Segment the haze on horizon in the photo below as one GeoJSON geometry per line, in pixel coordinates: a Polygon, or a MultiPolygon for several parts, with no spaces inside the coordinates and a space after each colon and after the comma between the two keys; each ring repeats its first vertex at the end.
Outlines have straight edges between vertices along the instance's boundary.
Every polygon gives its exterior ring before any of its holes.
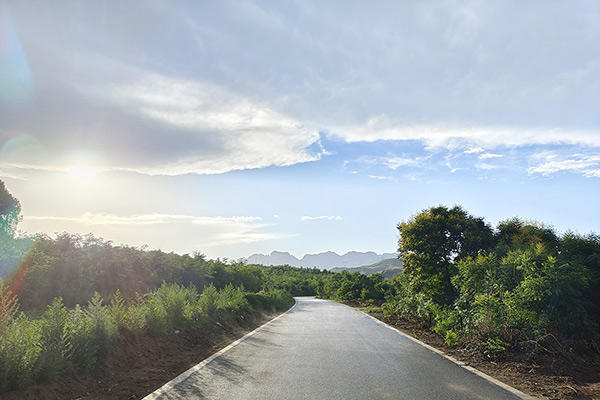
{"type": "Polygon", "coordinates": [[[598,229],[600,218],[600,3],[593,1],[567,3],[535,1],[387,2],[238,2],[148,1],[137,7],[131,2],[26,2],[10,0],[0,3],[0,178],[22,203],[24,219],[19,228],[24,232],[90,232],[115,242],[185,253],[197,250],[211,257],[237,258],[281,249],[297,256],[331,250],[341,254],[350,251],[395,252],[397,239],[396,224],[430,205],[459,205],[492,223],[514,216],[525,216],[553,225],[558,231],[573,230],[583,233],[598,229]]]}

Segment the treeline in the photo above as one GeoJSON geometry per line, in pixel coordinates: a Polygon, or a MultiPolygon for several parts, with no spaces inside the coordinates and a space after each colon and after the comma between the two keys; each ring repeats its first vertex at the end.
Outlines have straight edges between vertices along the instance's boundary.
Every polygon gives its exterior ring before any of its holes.
{"type": "Polygon", "coordinates": [[[569,232],[559,236],[552,228],[537,223],[514,219],[506,220],[493,228],[481,218],[474,217],[461,208],[432,207],[397,225],[400,235],[398,251],[404,262],[404,272],[387,282],[351,274],[326,277],[322,296],[347,301],[362,299],[387,299],[381,308],[388,317],[411,320],[429,327],[444,338],[447,344],[470,346],[491,355],[511,350],[525,350],[529,347],[535,348],[544,341],[551,344],[538,348],[582,349],[598,351],[600,342],[600,237],[593,234],[583,236],[569,232]]]}
{"type": "Polygon", "coordinates": [[[84,304],[96,293],[108,299],[118,289],[126,300],[156,289],[164,282],[175,283],[186,286],[193,285],[200,290],[212,284],[220,289],[229,284],[243,288],[249,292],[272,289],[283,289],[294,295],[314,295],[319,277],[327,273],[316,269],[304,269],[289,267],[265,267],[245,264],[241,262],[229,263],[217,260],[207,260],[202,254],[182,255],[155,250],[146,251],[126,246],[115,246],[108,242],[90,235],[83,236],[64,233],[54,238],[39,235],[35,240],[33,246],[22,255],[23,259],[20,265],[6,280],[12,292],[18,293],[22,310],[34,310],[44,307],[60,296],[67,307],[84,304]]]}
{"type": "MultiPolygon", "coordinates": [[[[22,262],[5,280],[0,287],[0,392],[20,388],[30,384],[52,380],[65,371],[72,370],[86,373],[108,351],[112,343],[123,335],[167,335],[179,330],[199,329],[214,324],[230,325],[245,320],[256,310],[285,310],[293,304],[293,295],[315,295],[322,276],[329,275],[324,271],[283,266],[267,267],[205,259],[202,255],[181,255],[159,251],[148,251],[126,246],[117,246],[92,236],[71,235],[64,233],[53,239],[46,236],[36,236],[30,249],[23,249],[22,262]]],[[[5,241],[15,240],[4,236],[5,241]]]]}
{"type": "Polygon", "coordinates": [[[91,235],[82,236],[63,233],[54,238],[42,235],[26,238],[16,237],[16,227],[21,218],[19,204],[0,180],[0,271],[4,279],[0,284],[0,392],[16,389],[35,383],[51,380],[66,371],[88,372],[109,350],[113,342],[124,336],[166,336],[178,331],[194,330],[201,336],[215,326],[229,326],[246,321],[256,310],[285,310],[294,303],[292,295],[314,295],[324,271],[287,267],[266,267],[206,259],[202,254],[182,255],[115,245],[91,235]]]}

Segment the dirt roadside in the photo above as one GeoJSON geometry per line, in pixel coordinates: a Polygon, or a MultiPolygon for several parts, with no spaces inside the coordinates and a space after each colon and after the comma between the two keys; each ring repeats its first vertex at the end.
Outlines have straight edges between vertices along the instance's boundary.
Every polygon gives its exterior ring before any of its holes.
{"type": "Polygon", "coordinates": [[[130,335],[122,336],[104,358],[100,360],[89,374],[68,373],[53,382],[31,386],[21,390],[0,394],[1,400],[68,399],[100,399],[104,400],[123,399],[140,399],[147,395],[178,375],[239,338],[280,314],[279,312],[258,314],[242,323],[218,324],[211,325],[204,328],[175,333],[159,338],[148,336],[137,337],[130,335]]]}
{"type": "Polygon", "coordinates": [[[464,348],[451,347],[445,344],[442,338],[422,325],[411,321],[387,318],[380,312],[378,307],[366,307],[360,304],[347,304],[356,308],[421,341],[509,385],[533,396],[546,399],[600,399],[600,360],[589,354],[570,361],[568,366],[565,360],[557,360],[547,357],[538,357],[528,360],[522,354],[512,353],[493,359],[475,351],[464,348]]]}

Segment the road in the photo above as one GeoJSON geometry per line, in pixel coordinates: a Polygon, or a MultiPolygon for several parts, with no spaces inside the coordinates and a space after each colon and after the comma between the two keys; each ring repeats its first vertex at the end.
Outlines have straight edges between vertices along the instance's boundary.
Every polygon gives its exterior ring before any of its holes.
{"type": "Polygon", "coordinates": [[[360,400],[391,399],[517,399],[515,395],[472,373],[379,323],[363,313],[344,305],[329,301],[300,297],[294,309],[261,329],[207,364],[165,392],[153,394],[156,399],[319,399],[360,400]]]}

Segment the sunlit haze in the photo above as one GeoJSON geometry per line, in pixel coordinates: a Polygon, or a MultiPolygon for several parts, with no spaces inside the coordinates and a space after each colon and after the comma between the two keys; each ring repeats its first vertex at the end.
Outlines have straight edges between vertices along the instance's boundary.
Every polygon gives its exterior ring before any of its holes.
{"type": "Polygon", "coordinates": [[[114,242],[184,253],[199,251],[211,257],[237,258],[279,249],[301,257],[304,253],[362,251],[395,252],[397,243],[397,223],[429,206],[458,204],[493,223],[515,216],[542,221],[562,232],[570,229],[584,234],[599,228],[600,214],[600,9],[598,1],[562,2],[381,2],[244,2],[148,1],[143,8],[131,2],[35,2],[10,0],[0,3],[0,177],[21,204],[24,218],[18,228],[24,233],[89,232],[114,242]]]}

